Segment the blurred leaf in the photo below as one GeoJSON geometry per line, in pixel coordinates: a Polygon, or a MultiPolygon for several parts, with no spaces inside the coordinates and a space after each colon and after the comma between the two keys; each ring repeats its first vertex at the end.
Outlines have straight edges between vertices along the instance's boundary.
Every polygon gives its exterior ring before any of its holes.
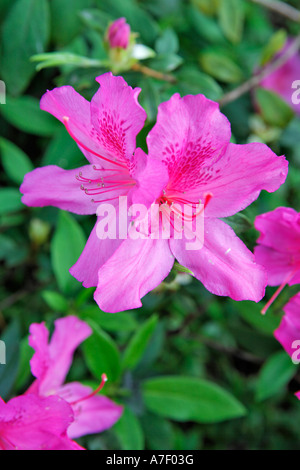
{"type": "Polygon", "coordinates": [[[158,54],[175,54],[178,52],[179,48],[179,41],[177,36],[173,29],[167,28],[169,29],[164,30],[161,36],[156,40],[155,44],[155,48],[158,54]]]}
{"type": "Polygon", "coordinates": [[[244,5],[243,0],[221,0],[218,12],[219,16],[219,22],[221,27],[224,34],[228,40],[235,44],[240,42],[242,36],[244,19],[244,5]]]}
{"type": "Polygon", "coordinates": [[[120,442],[121,446],[121,450],[144,450],[144,437],[142,428],[138,419],[132,411],[125,405],[122,417],[119,420],[114,426],[113,429],[117,436],[120,442]]]}
{"type": "Polygon", "coordinates": [[[100,308],[97,305],[93,306],[89,306],[80,311],[79,314],[80,318],[87,321],[92,319],[97,325],[105,330],[112,332],[129,332],[134,331],[137,327],[137,323],[131,313],[120,312],[116,314],[106,313],[100,310],[100,308]]]}
{"type": "Polygon", "coordinates": [[[143,397],[147,408],[154,413],[166,417],[179,421],[192,421],[202,423],[213,423],[244,416],[246,413],[244,406],[233,397],[230,393],[213,383],[198,378],[173,376],[164,377],[149,379],[143,383],[143,397]]]}
{"type": "Polygon", "coordinates": [[[107,375],[109,382],[116,382],[119,378],[121,369],[120,354],[114,342],[109,335],[100,329],[94,322],[90,321],[89,323],[93,329],[93,334],[83,343],[83,350],[87,366],[91,373],[100,381],[103,373],[107,375]]]}
{"type": "Polygon", "coordinates": [[[173,443],[174,435],[171,423],[168,420],[156,415],[148,413],[143,415],[141,420],[142,424],[144,430],[147,443],[147,448],[150,448],[152,450],[158,450],[173,449],[173,443]]]}
{"type": "Polygon", "coordinates": [[[154,315],[145,322],[135,334],[130,341],[124,353],[122,364],[123,369],[127,369],[131,370],[136,366],[142,357],[145,350],[148,344],[156,326],[158,321],[158,316],[154,315]]]}
{"type": "Polygon", "coordinates": [[[228,83],[235,83],[240,82],[243,78],[243,74],[241,68],[227,55],[223,53],[225,52],[214,50],[206,50],[200,54],[199,60],[202,67],[204,71],[213,77],[223,82],[228,83]]]}
{"type": "Polygon", "coordinates": [[[82,24],[79,17],[80,11],[87,8],[92,5],[92,1],[88,0],[51,0],[50,4],[52,21],[52,38],[54,42],[60,45],[66,45],[79,33],[82,28],[82,24]]]}
{"type": "Polygon", "coordinates": [[[15,382],[18,372],[20,356],[20,345],[21,335],[19,322],[16,320],[7,327],[2,335],[1,334],[0,340],[5,343],[6,351],[6,364],[0,364],[0,397],[5,400],[8,398],[12,388],[15,382]]]}
{"type": "Polygon", "coordinates": [[[69,269],[75,264],[83,250],[86,241],[84,233],[82,229],[75,219],[68,213],[60,210],[57,227],[51,243],[51,254],[53,270],[58,284],[63,293],[69,293],[75,289],[78,289],[80,285],[69,273],[69,269]]]}
{"type": "Polygon", "coordinates": [[[51,165],[56,165],[61,167],[65,169],[71,169],[77,166],[81,166],[86,164],[86,160],[82,153],[79,149],[75,142],[70,136],[66,130],[64,126],[60,126],[55,133],[48,146],[42,160],[42,166],[51,165]]]}
{"type": "Polygon", "coordinates": [[[23,208],[25,208],[24,207],[21,201],[21,195],[18,189],[14,188],[2,188],[4,189],[0,189],[0,215],[6,214],[17,211],[23,208]]]}
{"type": "Polygon", "coordinates": [[[36,135],[47,136],[52,136],[59,125],[55,118],[40,109],[38,100],[30,96],[24,96],[17,98],[13,98],[7,97],[5,106],[0,106],[0,112],[7,121],[21,131],[36,135]]]}
{"type": "Polygon", "coordinates": [[[188,10],[188,16],[189,20],[199,36],[199,37],[204,39],[210,43],[215,44],[221,44],[225,42],[224,37],[220,28],[215,19],[208,16],[203,13],[197,9],[191,6],[188,10]]]}
{"type": "Polygon", "coordinates": [[[166,72],[170,72],[174,70],[180,66],[183,62],[182,58],[176,54],[170,54],[164,53],[166,54],[161,54],[156,56],[155,58],[150,61],[150,67],[151,67],[159,71],[166,72]]]}
{"type": "Polygon", "coordinates": [[[195,67],[195,68],[188,66],[183,66],[179,71],[177,75],[178,83],[174,87],[174,92],[179,90],[183,95],[190,94],[203,94],[209,99],[217,101],[221,97],[223,93],[222,89],[216,81],[210,76],[206,74],[201,72],[195,67]]]}
{"type": "Polygon", "coordinates": [[[288,354],[284,351],[279,351],[272,355],[265,363],[261,369],[258,379],[256,391],[256,397],[259,402],[277,394],[291,379],[295,374],[297,370],[297,366],[292,361],[288,354]]]}
{"type": "Polygon", "coordinates": [[[29,59],[33,54],[43,52],[49,38],[49,24],[50,20],[48,2],[45,0],[18,0],[11,9],[3,25],[2,40],[3,49],[2,64],[2,75],[10,94],[15,95],[19,95],[27,86],[35,72],[35,66],[30,63],[29,59]]]}
{"type": "Polygon", "coordinates": [[[286,42],[287,38],[287,33],[285,30],[281,29],[274,33],[269,41],[263,49],[261,59],[261,65],[263,66],[271,60],[275,55],[277,53],[283,48],[286,42]]]}
{"type": "Polygon", "coordinates": [[[17,391],[22,391],[23,387],[25,387],[30,378],[33,382],[34,378],[31,373],[30,363],[30,359],[31,359],[34,353],[33,349],[29,346],[28,341],[27,335],[20,343],[20,360],[18,369],[18,373],[15,384],[17,391]]]}
{"type": "Polygon", "coordinates": [[[21,184],[24,178],[25,174],[34,169],[33,165],[27,155],[13,143],[3,138],[0,138],[0,149],[2,164],[5,171],[12,181],[13,181],[17,184],[21,184]]]}
{"type": "Polygon", "coordinates": [[[50,291],[46,290],[41,292],[42,297],[50,308],[56,311],[61,312],[66,312],[68,309],[68,303],[64,297],[60,294],[54,291],[50,291]]]}
{"type": "Polygon", "coordinates": [[[290,106],[281,99],[280,96],[273,92],[262,88],[257,88],[255,91],[255,97],[257,101],[262,116],[267,123],[273,126],[285,127],[289,123],[293,117],[294,113],[290,106]]]}

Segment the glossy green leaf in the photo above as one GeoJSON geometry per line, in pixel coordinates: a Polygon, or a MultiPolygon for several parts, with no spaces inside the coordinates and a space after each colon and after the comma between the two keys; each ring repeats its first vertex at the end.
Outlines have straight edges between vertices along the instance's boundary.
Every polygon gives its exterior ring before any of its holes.
{"type": "Polygon", "coordinates": [[[154,314],[150,319],[145,322],[135,334],[130,341],[124,353],[122,363],[123,369],[133,369],[137,365],[143,354],[148,344],[156,326],[158,321],[158,317],[154,314]]]}
{"type": "Polygon", "coordinates": [[[116,434],[121,445],[121,450],[144,450],[144,437],[142,428],[138,419],[134,413],[125,405],[122,417],[119,420],[114,426],[113,429],[116,434]]]}
{"type": "Polygon", "coordinates": [[[3,138],[0,138],[0,151],[2,164],[5,171],[11,180],[17,184],[21,184],[24,178],[25,174],[29,172],[34,169],[33,165],[31,161],[27,155],[19,148],[11,142],[3,138]]]}

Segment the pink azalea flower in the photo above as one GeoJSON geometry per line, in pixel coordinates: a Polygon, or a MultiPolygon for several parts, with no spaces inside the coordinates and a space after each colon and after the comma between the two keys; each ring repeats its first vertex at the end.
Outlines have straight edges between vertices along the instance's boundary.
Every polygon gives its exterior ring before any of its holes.
{"type": "Polygon", "coordinates": [[[273,192],[284,182],[287,174],[288,163],[283,156],[277,157],[265,144],[257,143],[238,145],[230,143],[231,132],[228,120],[219,110],[218,104],[207,99],[202,95],[181,97],[176,93],[171,99],[159,106],[157,122],[147,137],[150,161],[159,158],[168,170],[168,180],[156,201],[162,216],[167,218],[173,203],[196,205],[201,200],[205,207],[204,230],[204,246],[195,252],[186,250],[186,240],[184,235],[181,240],[173,236],[169,239],[127,239],[100,269],[98,285],[95,295],[95,299],[103,311],[115,312],[141,306],[141,297],[157,286],[169,274],[175,259],[192,271],[195,277],[201,281],[208,290],[217,295],[228,296],[236,300],[253,300],[257,302],[263,297],[267,281],[264,269],[255,263],[254,256],[226,223],[218,219],[232,215],[246,207],[256,199],[262,189],[273,192]]]}
{"type": "Polygon", "coordinates": [[[45,398],[34,395],[24,395],[13,398],[6,404],[0,397],[0,450],[82,450],[83,448],[73,441],[67,435],[67,430],[74,418],[71,406],[64,400],[57,396],[53,396],[45,398]]]}
{"type": "MultiPolygon", "coordinates": [[[[299,351],[300,341],[300,292],[287,303],[283,309],[285,313],[282,319],[279,327],[275,330],[274,334],[275,338],[276,338],[291,357],[292,357],[295,352],[297,356],[297,348],[299,351]],[[298,344],[295,344],[295,341],[298,341],[298,344]]],[[[299,357],[296,358],[299,360],[299,357]]]]}
{"type": "Polygon", "coordinates": [[[126,23],[126,19],[122,17],[114,21],[109,27],[107,33],[107,40],[109,43],[110,48],[117,48],[127,49],[129,43],[130,33],[131,30],[129,25],[126,23]]]}
{"type": "Polygon", "coordinates": [[[255,222],[255,227],[260,233],[255,250],[255,257],[257,262],[266,268],[268,277],[268,284],[271,286],[280,286],[261,312],[264,313],[286,285],[292,285],[300,283],[300,214],[293,209],[284,207],[279,207],[273,211],[257,216],[255,222]]]}
{"type": "Polygon", "coordinates": [[[55,329],[49,344],[49,332],[44,324],[31,324],[30,329],[29,344],[36,351],[31,360],[31,370],[36,379],[26,393],[28,393],[46,397],[50,395],[58,396],[68,402],[74,412],[74,420],[67,429],[68,436],[73,439],[88,434],[97,433],[109,428],[120,418],[123,408],[104,396],[94,394],[102,388],[106,380],[104,374],[102,382],[96,391],[77,382],[64,384],[65,379],[71,365],[74,352],[80,343],[90,336],[92,331],[88,325],[74,316],[69,316],[55,321],[55,329]]]}
{"type": "MultiPolygon", "coordinates": [[[[297,113],[300,114],[300,94],[299,90],[300,86],[300,55],[298,51],[287,61],[280,67],[263,79],[260,86],[276,93],[297,113]]],[[[290,41],[288,41],[286,45],[279,54],[275,57],[278,58],[285,53],[287,47],[289,47],[290,41]]]]}
{"type": "MultiPolygon", "coordinates": [[[[116,206],[116,220],[118,221],[118,204],[120,196],[126,196],[130,206],[134,202],[141,202],[149,206],[160,193],[162,184],[153,172],[154,163],[148,160],[142,150],[136,147],[136,137],[144,125],[146,114],[138,102],[139,88],[132,89],[121,77],[114,77],[110,72],[97,77],[100,87],[90,103],[69,86],[65,86],[49,91],[42,97],[41,108],[50,113],[65,124],[67,130],[89,161],[89,165],[73,170],[64,170],[56,166],[49,166],[36,169],[26,175],[20,190],[23,194],[22,200],[27,206],[41,207],[50,205],[79,214],[96,214],[99,204],[108,202],[116,206]]],[[[76,264],[70,270],[71,274],[86,287],[97,286],[99,268],[123,242],[121,238],[101,240],[96,236],[96,226],[90,236],[83,252],[76,264]]]]}

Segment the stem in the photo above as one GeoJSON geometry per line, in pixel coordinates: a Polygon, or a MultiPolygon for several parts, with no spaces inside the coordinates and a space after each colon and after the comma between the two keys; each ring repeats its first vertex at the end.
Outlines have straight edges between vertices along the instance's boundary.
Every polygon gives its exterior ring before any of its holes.
{"type": "Polygon", "coordinates": [[[145,66],[138,63],[136,63],[131,66],[132,70],[139,72],[150,77],[169,82],[170,83],[174,84],[178,81],[177,80],[173,75],[169,74],[165,74],[145,66]]]}
{"type": "Polygon", "coordinates": [[[264,78],[285,64],[298,50],[300,46],[300,33],[290,45],[282,55],[265,67],[257,74],[252,77],[241,85],[233,90],[225,94],[219,101],[220,106],[223,106],[235,100],[244,94],[248,92],[253,88],[258,85],[264,78]]]}
{"type": "Polygon", "coordinates": [[[280,1],[274,0],[250,0],[254,3],[259,4],[275,12],[280,14],[293,21],[300,22],[300,13],[298,10],[291,6],[287,4],[280,1]]]}

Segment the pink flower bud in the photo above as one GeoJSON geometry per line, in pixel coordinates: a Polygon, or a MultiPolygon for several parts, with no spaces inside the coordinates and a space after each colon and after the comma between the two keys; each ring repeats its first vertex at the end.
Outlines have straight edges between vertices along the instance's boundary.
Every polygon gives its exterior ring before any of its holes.
{"type": "Polygon", "coordinates": [[[125,49],[128,47],[129,40],[130,34],[130,26],[126,23],[126,19],[122,17],[114,21],[109,27],[107,33],[107,39],[111,48],[115,48],[117,47],[125,49]]]}

